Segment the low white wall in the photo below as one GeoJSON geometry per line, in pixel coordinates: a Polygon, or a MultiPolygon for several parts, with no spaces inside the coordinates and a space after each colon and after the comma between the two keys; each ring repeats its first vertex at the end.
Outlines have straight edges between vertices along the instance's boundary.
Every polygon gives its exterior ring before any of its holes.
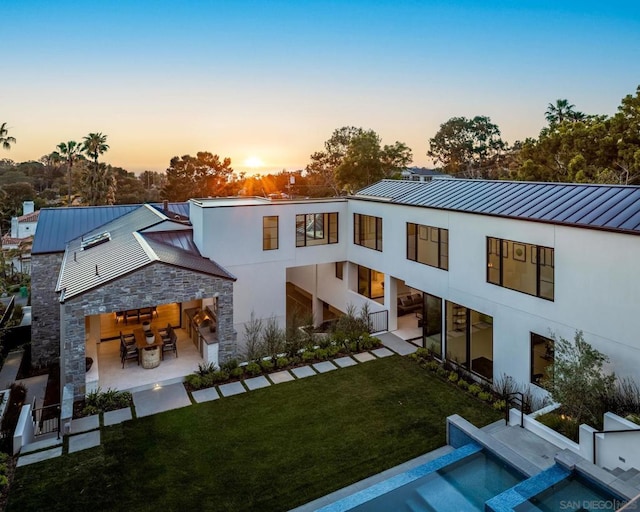
{"type": "Polygon", "coordinates": [[[13,438],[13,453],[14,455],[18,453],[24,445],[32,443],[34,439],[34,427],[31,412],[31,405],[27,404],[22,407],[13,438]]]}
{"type": "MultiPolygon", "coordinates": [[[[524,428],[530,431],[561,449],[568,449],[584,457],[578,444],[572,441],[550,428],[534,419],[533,417],[526,415],[524,417],[524,428]]],[[[511,425],[520,426],[521,416],[519,409],[512,408],[509,412],[509,424],[511,425]]]]}
{"type": "Polygon", "coordinates": [[[639,433],[621,433],[597,434],[598,439],[597,443],[597,461],[598,465],[606,469],[612,470],[618,467],[624,470],[633,468],[640,469],[640,426],[621,417],[609,412],[604,415],[603,430],[625,430],[630,429],[637,430],[639,433]]]}
{"type": "Polygon", "coordinates": [[[206,363],[213,363],[217,368],[219,365],[219,343],[212,343],[210,344],[204,344],[204,353],[203,355],[206,363]]]}

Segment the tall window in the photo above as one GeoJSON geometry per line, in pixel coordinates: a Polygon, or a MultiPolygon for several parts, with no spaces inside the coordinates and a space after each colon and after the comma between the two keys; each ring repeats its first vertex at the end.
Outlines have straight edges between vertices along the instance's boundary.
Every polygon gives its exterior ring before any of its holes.
{"type": "Polygon", "coordinates": [[[274,250],[278,249],[278,216],[263,216],[263,250],[274,250]]]}
{"type": "Polygon", "coordinates": [[[549,300],[554,300],[554,249],[546,247],[495,238],[487,237],[487,282],[549,300]]]}
{"type": "Polygon", "coordinates": [[[358,265],[358,293],[374,300],[384,298],[384,274],[363,266],[358,265]]]}
{"type": "Polygon", "coordinates": [[[319,214],[302,214],[296,215],[296,247],[300,247],[338,243],[338,213],[321,213],[319,214]]]}
{"type": "Polygon", "coordinates": [[[554,340],[531,332],[531,382],[542,387],[547,387],[549,383],[546,379],[547,368],[554,363],[554,340]]]}
{"type": "Polygon", "coordinates": [[[493,380],[493,317],[446,300],[446,359],[489,380],[493,380]]]}
{"type": "Polygon", "coordinates": [[[343,280],[344,268],[344,266],[345,262],[341,261],[339,262],[335,262],[335,277],[338,279],[343,280]]]}
{"type": "Polygon", "coordinates": [[[427,293],[423,293],[424,307],[425,310],[423,314],[422,324],[423,330],[423,346],[430,349],[439,357],[441,357],[442,347],[442,298],[427,293]]]}
{"type": "Polygon", "coordinates": [[[354,213],[354,244],[362,246],[379,251],[382,251],[382,218],[354,213]]]}
{"type": "Polygon", "coordinates": [[[445,270],[448,270],[448,230],[446,229],[410,223],[407,223],[407,259],[445,270]]]}

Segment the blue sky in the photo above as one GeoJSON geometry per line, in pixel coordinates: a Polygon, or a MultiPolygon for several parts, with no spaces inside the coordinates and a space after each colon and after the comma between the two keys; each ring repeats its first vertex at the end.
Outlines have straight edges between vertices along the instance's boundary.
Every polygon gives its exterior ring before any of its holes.
{"type": "Polygon", "coordinates": [[[386,144],[402,140],[412,148],[416,165],[428,165],[428,140],[449,117],[489,115],[509,143],[539,134],[547,103],[565,97],[586,113],[614,114],[623,96],[634,92],[640,81],[640,2],[436,2],[422,1],[296,2],[130,1],[90,2],[21,0],[3,6],[0,26],[5,48],[0,66],[0,122],[6,122],[18,142],[12,150],[0,154],[18,161],[39,158],[60,143],[97,131],[107,134],[111,148],[104,161],[135,171],[165,169],[171,157],[205,150],[231,157],[235,168],[245,170],[244,161],[253,156],[265,162],[258,172],[302,167],[337,127],[353,125],[376,130],[386,144]]]}

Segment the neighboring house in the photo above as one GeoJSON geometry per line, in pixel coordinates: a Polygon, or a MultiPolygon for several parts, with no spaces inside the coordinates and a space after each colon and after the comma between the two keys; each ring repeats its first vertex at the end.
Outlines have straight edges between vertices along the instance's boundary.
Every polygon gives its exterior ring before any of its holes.
{"type": "Polygon", "coordinates": [[[411,181],[428,182],[435,178],[452,178],[452,176],[447,174],[442,173],[433,169],[429,169],[420,167],[411,167],[404,169],[401,173],[401,179],[411,181]]]}
{"type": "MultiPolygon", "coordinates": [[[[61,342],[55,325],[63,325],[62,339],[73,339],[73,348],[63,350],[63,375],[80,377],[74,366],[84,358],[84,318],[98,311],[115,311],[114,295],[135,296],[126,303],[149,303],[143,291],[148,283],[132,288],[126,279],[141,272],[123,265],[126,258],[92,257],[77,270],[73,255],[89,258],[91,252],[107,249],[106,244],[81,254],[79,234],[95,235],[108,230],[113,237],[107,244],[140,253],[145,264],[163,269],[182,255],[190,266],[191,256],[175,253],[169,258],[162,255],[147,223],[191,234],[195,251],[218,269],[220,275],[207,277],[211,284],[202,296],[211,296],[217,278],[228,283],[236,277],[226,301],[234,303],[228,331],[241,334],[236,351],[242,353],[244,327],[252,318],[274,318],[283,327],[298,308],[312,312],[316,324],[350,308],[367,305],[373,316],[386,318],[388,330],[400,332],[410,323],[415,341],[488,381],[510,374],[519,383],[532,383],[539,392],[544,369],[554,361],[553,335],[572,338],[578,329],[593,346],[609,356],[617,375],[636,376],[640,358],[639,275],[636,268],[640,257],[640,187],[625,186],[438,179],[427,182],[384,180],[345,198],[278,201],[252,197],[190,200],[188,217],[191,225],[174,226],[147,207],[113,221],[114,226],[75,232],[68,245],[40,246],[40,226],[34,244],[33,280],[34,354],[54,356],[61,342]],[[63,304],[47,310],[49,328],[42,332],[36,327],[44,312],[37,305],[60,298],[63,304]],[[102,276],[107,261],[113,265],[109,279],[102,276]],[[97,300],[110,297],[102,310],[97,300]],[[96,285],[86,290],[87,281],[96,285]]],[[[195,295],[189,290],[164,297],[168,300],[182,300],[195,295]]]]}
{"type": "Polygon", "coordinates": [[[34,201],[23,201],[23,215],[11,218],[11,232],[3,236],[1,240],[2,249],[6,251],[10,251],[11,258],[10,259],[13,271],[28,274],[30,274],[31,268],[31,245],[36,229],[40,211],[34,211],[34,201]]]}

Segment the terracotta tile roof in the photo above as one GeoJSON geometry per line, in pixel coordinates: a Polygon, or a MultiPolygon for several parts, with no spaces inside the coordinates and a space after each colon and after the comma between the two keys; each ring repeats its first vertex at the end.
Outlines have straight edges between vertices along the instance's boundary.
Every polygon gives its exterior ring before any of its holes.
{"type": "Polygon", "coordinates": [[[36,211],[28,214],[17,217],[18,222],[37,222],[40,214],[40,210],[36,211]]]}

